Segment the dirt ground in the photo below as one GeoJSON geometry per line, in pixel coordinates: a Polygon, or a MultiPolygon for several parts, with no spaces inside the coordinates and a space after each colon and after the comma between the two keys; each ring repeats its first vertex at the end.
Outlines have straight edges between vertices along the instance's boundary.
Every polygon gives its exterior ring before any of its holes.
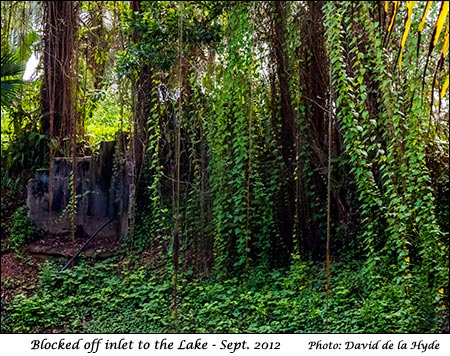
{"type": "Polygon", "coordinates": [[[28,296],[30,296],[35,289],[39,278],[39,263],[43,262],[46,258],[41,256],[34,256],[30,254],[21,259],[17,258],[11,250],[5,253],[1,252],[1,299],[2,303],[10,300],[14,295],[22,293],[28,296]]]}
{"type": "MultiPolygon", "coordinates": [[[[1,252],[1,302],[9,301],[16,294],[22,293],[28,296],[31,295],[36,288],[40,274],[40,265],[52,256],[65,258],[68,262],[73,255],[84,245],[88,238],[87,236],[77,236],[74,247],[71,237],[45,236],[45,237],[31,243],[27,247],[24,257],[18,258],[12,251],[7,249],[1,252]]],[[[120,247],[119,241],[112,241],[105,239],[95,239],[95,238],[87,244],[80,254],[81,255],[99,259],[110,257],[116,253],[120,247]]],[[[7,244],[7,240],[1,242],[7,244]]]]}

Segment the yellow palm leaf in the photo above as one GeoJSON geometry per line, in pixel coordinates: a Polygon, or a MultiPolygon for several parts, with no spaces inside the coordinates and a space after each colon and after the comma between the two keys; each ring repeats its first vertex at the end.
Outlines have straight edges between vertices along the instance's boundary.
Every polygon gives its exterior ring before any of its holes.
{"type": "Polygon", "coordinates": [[[419,29],[418,30],[419,34],[421,33],[424,27],[426,21],[427,15],[433,2],[431,1],[427,1],[427,3],[423,13],[421,21],[419,25],[419,29]]]}
{"type": "Polygon", "coordinates": [[[408,1],[406,2],[407,12],[407,18],[404,31],[402,36],[401,45],[402,49],[405,46],[406,40],[408,36],[412,18],[412,12],[413,8],[417,1],[408,1]]]}
{"type": "Polygon", "coordinates": [[[438,40],[443,27],[449,11],[449,3],[445,0],[442,4],[441,10],[440,10],[438,18],[435,25],[435,31],[433,41],[433,47],[435,46],[438,40]]]}
{"type": "Polygon", "coordinates": [[[398,5],[399,1],[392,1],[393,5],[393,12],[392,14],[390,23],[388,27],[388,32],[390,32],[393,26],[398,9],[398,5]]]}
{"type": "Polygon", "coordinates": [[[449,22],[447,22],[446,29],[444,33],[443,48],[442,46],[441,52],[441,56],[444,60],[446,56],[447,56],[449,48],[449,22]]]}
{"type": "Polygon", "coordinates": [[[401,45],[398,62],[399,69],[401,72],[402,66],[402,56],[404,45],[405,47],[406,40],[408,36],[411,24],[412,16],[412,12],[413,8],[417,1],[408,1],[406,2],[407,12],[407,19],[405,25],[405,29],[404,29],[401,41],[401,45]]]}

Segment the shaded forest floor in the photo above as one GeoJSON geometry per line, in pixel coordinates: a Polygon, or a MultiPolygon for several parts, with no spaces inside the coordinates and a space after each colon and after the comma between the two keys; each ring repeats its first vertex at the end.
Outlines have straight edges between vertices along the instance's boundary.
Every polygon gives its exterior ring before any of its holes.
{"type": "MultiPolygon", "coordinates": [[[[1,189],[1,248],[1,302],[3,303],[10,300],[15,295],[22,293],[26,295],[30,295],[35,291],[39,275],[39,263],[41,258],[27,253],[22,257],[17,257],[9,247],[9,229],[13,220],[12,215],[15,210],[26,203],[26,189],[12,189],[2,184],[1,189]]],[[[23,184],[17,186],[23,187],[23,184]]],[[[2,167],[4,163],[2,159],[2,167]]]]}
{"type": "MultiPolygon", "coordinates": [[[[68,261],[73,256],[73,252],[81,248],[86,241],[87,237],[76,239],[75,250],[70,237],[47,236],[31,243],[27,246],[23,256],[18,256],[10,249],[1,250],[1,301],[3,302],[11,300],[12,296],[22,293],[29,296],[35,291],[40,275],[40,266],[52,257],[64,257],[68,261]]],[[[116,253],[120,246],[118,241],[113,242],[103,239],[93,239],[86,247],[79,256],[91,257],[97,260],[110,257],[116,253]]],[[[8,245],[7,238],[2,240],[2,244],[8,245]]],[[[72,264],[77,264],[75,260],[72,264]]]]}
{"type": "Polygon", "coordinates": [[[12,251],[5,252],[1,251],[1,300],[2,304],[11,300],[15,295],[23,293],[27,296],[31,296],[36,290],[39,278],[39,265],[42,261],[42,256],[35,256],[28,254],[23,258],[16,257],[12,251]]]}
{"type": "Polygon", "coordinates": [[[326,305],[324,286],[325,277],[323,265],[297,263],[289,270],[257,274],[245,281],[234,278],[227,280],[197,279],[185,274],[179,275],[178,304],[178,320],[172,318],[173,287],[171,272],[165,265],[158,267],[153,256],[147,253],[130,258],[119,255],[105,260],[82,256],[76,262],[74,266],[61,273],[62,266],[68,261],[68,257],[31,254],[28,250],[20,259],[11,251],[1,253],[1,270],[2,332],[51,333],[210,333],[272,333],[276,332],[289,333],[406,333],[448,333],[448,310],[443,310],[439,320],[425,304],[423,308],[413,305],[415,315],[410,315],[415,321],[408,327],[401,329],[406,320],[400,313],[403,301],[394,297],[392,291],[393,285],[365,295],[359,261],[352,265],[336,262],[332,269],[332,295],[328,307],[328,317],[325,315],[326,305]],[[330,326],[325,326],[327,317],[330,326]]]}
{"type": "Polygon", "coordinates": [[[255,270],[244,278],[232,278],[224,280],[197,278],[188,272],[181,273],[178,280],[177,319],[173,319],[173,276],[170,264],[151,251],[131,256],[121,252],[119,241],[111,245],[111,240],[93,239],[74,264],[62,274],[61,269],[77,249],[81,247],[89,236],[78,235],[74,247],[70,236],[41,236],[27,244],[21,256],[17,256],[10,247],[8,227],[12,224],[11,212],[25,203],[25,199],[17,199],[18,194],[2,194],[2,209],[10,213],[2,219],[1,244],[1,302],[2,332],[75,333],[83,332],[94,333],[200,333],[204,332],[235,333],[318,333],[329,332],[352,333],[416,333],[449,332],[448,307],[435,308],[431,299],[425,301],[426,293],[418,295],[412,304],[406,304],[400,296],[402,288],[391,281],[386,281],[379,289],[367,290],[362,261],[334,261],[331,270],[331,297],[327,307],[325,297],[325,269],[322,263],[294,261],[290,267],[282,270],[255,270]],[[409,308],[410,316],[401,312],[404,307],[409,308]]]}

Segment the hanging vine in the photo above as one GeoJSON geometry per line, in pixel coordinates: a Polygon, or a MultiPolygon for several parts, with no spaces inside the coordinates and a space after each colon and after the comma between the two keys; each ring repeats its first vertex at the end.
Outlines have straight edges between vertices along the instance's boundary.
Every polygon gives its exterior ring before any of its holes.
{"type": "MultiPolygon", "coordinates": [[[[445,251],[435,219],[432,188],[425,183],[431,181],[424,159],[426,151],[426,143],[420,139],[425,133],[424,121],[418,120],[427,110],[415,94],[421,83],[411,60],[416,51],[404,50],[402,71],[395,71],[397,63],[389,61],[382,46],[382,40],[376,27],[381,25],[370,17],[370,7],[359,6],[355,8],[350,2],[338,5],[326,5],[327,37],[332,66],[333,84],[336,89],[336,100],[337,116],[344,139],[345,153],[358,188],[361,220],[364,230],[362,236],[367,257],[368,278],[366,282],[369,289],[378,288],[380,280],[395,281],[396,287],[406,300],[425,297],[412,286],[422,280],[422,272],[434,269],[427,262],[430,255],[440,261],[445,251]],[[350,10],[353,16],[345,16],[350,10]]],[[[440,298],[438,291],[443,285],[443,269],[434,272],[433,278],[426,272],[428,280],[433,281],[429,287],[440,298]]]]}
{"type": "Polygon", "coordinates": [[[266,186],[263,176],[271,177],[262,168],[260,158],[267,154],[268,142],[262,141],[260,135],[265,129],[264,125],[271,121],[265,121],[263,115],[267,115],[258,103],[263,99],[264,92],[257,89],[259,67],[254,59],[260,52],[255,30],[257,3],[236,5],[228,15],[228,24],[226,33],[228,44],[224,57],[223,67],[215,69],[218,86],[212,88],[211,96],[214,101],[214,116],[209,116],[208,127],[208,134],[211,152],[210,175],[211,192],[214,198],[213,203],[214,247],[215,265],[217,273],[222,276],[238,271],[242,272],[258,264],[267,265],[268,250],[275,221],[269,197],[273,194],[272,187],[266,186]],[[243,10],[244,6],[249,12],[243,10]]]}

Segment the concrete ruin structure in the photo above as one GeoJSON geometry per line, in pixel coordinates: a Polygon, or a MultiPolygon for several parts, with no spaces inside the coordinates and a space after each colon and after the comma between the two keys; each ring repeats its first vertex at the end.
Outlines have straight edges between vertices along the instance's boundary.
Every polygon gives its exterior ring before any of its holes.
{"type": "Polygon", "coordinates": [[[49,169],[37,169],[34,179],[29,180],[27,196],[28,214],[32,222],[42,231],[52,234],[67,234],[71,232],[73,227],[71,218],[74,216],[77,230],[81,229],[87,235],[91,236],[107,222],[114,219],[98,233],[99,237],[115,240],[127,234],[129,222],[128,217],[134,190],[131,165],[124,159],[124,155],[119,143],[115,141],[101,142],[100,148],[95,155],[76,158],[76,172],[72,172],[72,158],[63,157],[54,159],[52,163],[52,174],[49,173],[49,169]],[[72,197],[73,183],[76,190],[76,203],[74,207],[72,197]],[[71,182],[75,176],[75,183],[71,182]]]}

